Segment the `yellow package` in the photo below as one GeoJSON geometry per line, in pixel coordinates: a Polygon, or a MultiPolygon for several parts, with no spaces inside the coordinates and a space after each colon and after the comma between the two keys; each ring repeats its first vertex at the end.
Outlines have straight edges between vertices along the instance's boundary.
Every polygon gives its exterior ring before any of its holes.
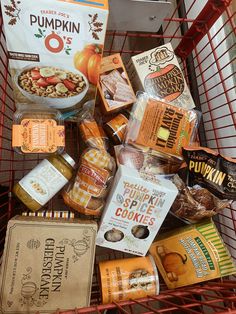
{"type": "Polygon", "coordinates": [[[162,235],[158,237],[156,242],[153,243],[150,249],[150,253],[154,258],[156,264],[167,286],[172,289],[197,283],[225,276],[228,276],[236,273],[236,267],[213,222],[209,219],[201,223],[184,227],[162,235]]]}

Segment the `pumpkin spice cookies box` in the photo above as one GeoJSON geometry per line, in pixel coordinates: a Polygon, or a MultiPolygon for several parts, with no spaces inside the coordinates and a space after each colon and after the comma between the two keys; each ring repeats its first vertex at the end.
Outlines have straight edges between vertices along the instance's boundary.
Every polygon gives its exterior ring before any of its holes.
{"type": "Polygon", "coordinates": [[[159,271],[161,274],[168,288],[172,289],[202,282],[231,275],[236,274],[236,267],[213,222],[209,219],[191,226],[186,226],[158,236],[150,248],[150,252],[154,259],[159,271]]]}
{"type": "Polygon", "coordinates": [[[81,107],[86,101],[94,99],[96,94],[96,88],[101,60],[108,16],[108,0],[89,1],[75,0],[43,0],[36,2],[29,0],[3,0],[1,3],[5,29],[9,59],[15,99],[17,103],[39,104],[43,107],[47,106],[63,110],[71,110],[81,107]]]}
{"type": "Polygon", "coordinates": [[[166,44],[132,57],[127,68],[131,82],[133,83],[136,90],[144,91],[153,96],[157,97],[170,103],[173,105],[189,109],[193,109],[195,105],[187,85],[183,74],[176,56],[175,55],[171,43],[166,44]]]}
{"type": "Polygon", "coordinates": [[[101,221],[97,237],[96,244],[100,246],[109,248],[140,256],[145,256],[164,220],[177,194],[177,189],[172,182],[161,177],[153,176],[149,174],[141,173],[134,169],[119,165],[111,190],[108,197],[101,221]]]}
{"type": "Polygon", "coordinates": [[[1,313],[6,314],[23,314],[27,313],[32,314],[38,312],[47,314],[55,311],[59,307],[62,311],[71,308],[88,306],[90,302],[90,296],[93,270],[97,224],[91,221],[81,221],[76,219],[29,217],[16,216],[8,222],[8,226],[1,270],[0,283],[0,303],[1,313]]]}
{"type": "Polygon", "coordinates": [[[105,113],[109,113],[113,112],[118,111],[129,106],[135,102],[136,98],[125,68],[122,59],[119,53],[102,58],[100,71],[99,82],[98,87],[102,101],[102,106],[105,113]]]}

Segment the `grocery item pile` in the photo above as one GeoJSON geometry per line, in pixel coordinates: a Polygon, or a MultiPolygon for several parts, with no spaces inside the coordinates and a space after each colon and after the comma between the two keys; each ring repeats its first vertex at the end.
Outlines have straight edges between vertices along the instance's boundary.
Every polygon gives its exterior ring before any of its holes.
{"type": "Polygon", "coordinates": [[[196,109],[176,56],[170,43],[155,48],[132,57],[126,69],[119,53],[101,58],[107,15],[107,0],[101,1],[101,6],[91,0],[91,6],[71,1],[52,1],[54,5],[44,0],[25,10],[30,0],[11,1],[13,11],[19,14],[11,18],[8,0],[3,0],[2,5],[17,110],[14,115],[12,130],[12,145],[16,153],[41,156],[42,161],[13,186],[14,196],[23,204],[22,214],[9,220],[1,270],[1,290],[0,300],[2,313],[53,312],[59,307],[63,310],[71,308],[89,306],[96,245],[104,248],[130,254],[128,259],[103,261],[99,263],[101,295],[102,304],[159,294],[159,273],[170,290],[236,273],[236,267],[211,218],[236,200],[236,161],[207,148],[199,146],[197,140],[198,125],[201,115],[196,109]],[[68,117],[76,123],[81,139],[79,160],[65,152],[66,145],[64,117],[68,117]],[[168,214],[170,219],[178,219],[184,227],[166,233],[159,231],[168,214]],[[59,207],[47,212],[47,203],[56,195],[61,195],[69,211],[61,211],[59,207]],[[35,46],[13,35],[20,30],[35,40],[35,46]],[[96,85],[99,91],[95,102],[96,85]],[[92,106],[87,106],[88,100],[92,100],[92,106]]]}

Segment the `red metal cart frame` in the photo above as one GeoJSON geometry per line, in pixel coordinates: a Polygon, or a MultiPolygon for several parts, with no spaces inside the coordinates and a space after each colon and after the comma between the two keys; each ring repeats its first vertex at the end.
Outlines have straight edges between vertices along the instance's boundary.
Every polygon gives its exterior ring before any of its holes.
{"type": "MultiPolygon", "coordinates": [[[[199,136],[202,144],[211,147],[228,156],[236,157],[236,31],[235,24],[236,18],[235,1],[229,0],[177,0],[176,5],[168,18],[165,18],[162,28],[156,33],[143,33],[111,31],[107,32],[105,54],[120,52],[125,62],[133,55],[166,42],[171,41],[179,58],[188,83],[197,107],[202,111],[203,120],[200,126],[199,136]]],[[[84,309],[73,309],[67,312],[56,311],[59,313],[105,313],[109,310],[117,310],[109,313],[232,313],[236,313],[236,278],[232,277],[226,280],[214,281],[197,286],[174,290],[162,291],[159,296],[151,296],[145,299],[127,301],[119,304],[99,305],[100,299],[96,265],[95,268],[91,307],[84,309]]],[[[2,252],[7,222],[15,214],[16,210],[11,192],[13,184],[35,165],[40,160],[15,154],[11,147],[11,132],[12,118],[15,107],[8,64],[8,59],[3,28],[2,18],[0,18],[0,105],[1,109],[0,120],[0,248],[2,252]]],[[[230,209],[226,209],[215,219],[223,238],[231,253],[232,257],[236,260],[236,203],[230,209]]],[[[78,134],[75,125],[67,123],[68,145],[70,147],[77,147],[78,134]]],[[[96,260],[118,258],[117,253],[104,251],[96,255],[96,260]]],[[[76,149],[72,155],[77,156],[76,149]]],[[[53,207],[53,201],[48,206],[53,207]]]]}

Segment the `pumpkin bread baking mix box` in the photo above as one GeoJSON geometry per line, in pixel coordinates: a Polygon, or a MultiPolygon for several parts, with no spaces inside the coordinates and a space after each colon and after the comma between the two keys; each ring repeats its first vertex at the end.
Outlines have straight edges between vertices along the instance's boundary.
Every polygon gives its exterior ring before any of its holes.
{"type": "Polygon", "coordinates": [[[76,219],[29,217],[16,216],[8,222],[4,251],[0,276],[0,312],[4,314],[20,314],[41,312],[46,314],[54,312],[58,308],[65,310],[71,308],[88,306],[90,303],[90,297],[93,271],[97,226],[95,222],[89,221],[81,221],[76,219]]]}
{"type": "Polygon", "coordinates": [[[13,81],[14,96],[17,103],[39,104],[67,111],[81,106],[87,101],[95,98],[98,77],[105,37],[108,15],[108,0],[85,1],[79,0],[42,0],[37,2],[29,0],[3,0],[1,2],[11,74],[13,81]]]}
{"type": "Polygon", "coordinates": [[[176,56],[175,55],[171,42],[132,57],[127,68],[129,75],[131,81],[134,85],[135,90],[144,91],[153,96],[158,97],[174,105],[188,109],[193,109],[195,105],[187,85],[183,74],[176,56]]]}
{"type": "Polygon", "coordinates": [[[167,286],[171,289],[189,285],[213,279],[236,274],[236,267],[224,243],[219,234],[215,225],[212,220],[209,219],[197,224],[176,229],[168,233],[158,236],[150,248],[150,252],[153,257],[160,272],[167,286]]]}

